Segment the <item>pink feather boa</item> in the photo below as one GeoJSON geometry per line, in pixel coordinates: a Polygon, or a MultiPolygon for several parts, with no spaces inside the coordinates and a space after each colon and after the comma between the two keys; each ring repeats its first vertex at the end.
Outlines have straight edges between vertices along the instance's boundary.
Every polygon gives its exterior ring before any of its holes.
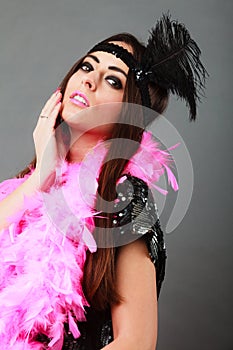
{"type": "MultiPolygon", "coordinates": [[[[9,219],[10,226],[0,232],[0,342],[2,350],[42,350],[42,344],[33,340],[37,334],[42,333],[47,335],[50,339],[49,348],[53,350],[61,350],[64,336],[64,323],[68,322],[70,331],[76,339],[80,335],[76,320],[81,321],[85,320],[84,306],[89,306],[82,291],[83,266],[85,262],[87,249],[93,252],[97,249],[91,233],[93,225],[93,209],[97,187],[97,181],[100,167],[106,153],[105,145],[100,142],[81,164],[68,164],[65,160],[58,169],[56,182],[47,193],[37,192],[32,198],[25,198],[23,209],[15,215],[9,219]]],[[[149,186],[155,186],[161,193],[168,193],[154,184],[166,171],[169,182],[175,191],[179,189],[175,177],[168,166],[172,160],[169,152],[161,150],[158,143],[154,141],[150,133],[144,133],[142,142],[137,152],[130,160],[125,171],[146,181],[149,186]]],[[[0,201],[8,195],[27,179],[31,175],[27,175],[22,179],[12,179],[4,181],[0,186],[0,201]]]]}

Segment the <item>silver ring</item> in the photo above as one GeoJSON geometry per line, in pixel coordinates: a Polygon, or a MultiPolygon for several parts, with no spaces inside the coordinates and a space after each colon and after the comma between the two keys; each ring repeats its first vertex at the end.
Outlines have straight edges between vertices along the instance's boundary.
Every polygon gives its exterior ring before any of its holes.
{"type": "Polygon", "coordinates": [[[40,115],[40,118],[48,118],[48,116],[40,115]]]}

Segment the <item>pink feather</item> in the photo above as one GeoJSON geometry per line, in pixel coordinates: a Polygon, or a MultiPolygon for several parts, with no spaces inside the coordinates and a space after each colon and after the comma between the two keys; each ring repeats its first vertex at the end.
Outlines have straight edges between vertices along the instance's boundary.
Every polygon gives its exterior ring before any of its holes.
{"type": "Polygon", "coordinates": [[[69,319],[69,328],[72,333],[74,337],[74,338],[78,338],[80,336],[80,332],[79,331],[76,323],[70,312],[69,311],[68,317],[69,315],[68,321],[69,319]]]}
{"type": "MultiPolygon", "coordinates": [[[[64,331],[64,323],[68,322],[70,331],[76,339],[80,336],[77,324],[71,314],[79,321],[85,321],[85,306],[88,306],[81,284],[87,249],[93,252],[97,249],[92,233],[94,217],[93,210],[100,168],[107,151],[103,143],[99,143],[81,164],[69,164],[64,161],[57,170],[57,180],[48,193],[37,192],[32,198],[25,197],[22,210],[8,218],[10,225],[0,232],[0,342],[2,350],[42,350],[41,344],[33,341],[33,337],[42,332],[50,338],[49,349],[54,350],[62,350],[64,331]]],[[[172,160],[168,151],[160,150],[158,143],[154,141],[150,133],[144,133],[141,145],[136,153],[130,160],[125,171],[142,179],[162,193],[167,194],[166,190],[160,188],[155,184],[166,171],[169,182],[174,190],[178,189],[177,181],[169,166],[172,160]]],[[[13,179],[4,181],[0,186],[0,201],[13,191],[28,178],[29,174],[23,179],[13,179]]]]}

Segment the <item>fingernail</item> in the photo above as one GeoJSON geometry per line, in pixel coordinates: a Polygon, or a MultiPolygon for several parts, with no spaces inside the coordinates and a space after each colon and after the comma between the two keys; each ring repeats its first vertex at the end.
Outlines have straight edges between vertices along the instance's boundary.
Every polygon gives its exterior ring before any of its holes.
{"type": "Polygon", "coordinates": [[[54,94],[55,93],[56,93],[62,89],[59,87],[55,90],[54,94]]]}

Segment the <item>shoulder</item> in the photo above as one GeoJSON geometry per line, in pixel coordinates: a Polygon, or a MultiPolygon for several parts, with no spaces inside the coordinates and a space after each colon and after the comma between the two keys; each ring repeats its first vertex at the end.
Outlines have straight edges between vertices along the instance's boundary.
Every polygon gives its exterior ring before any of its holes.
{"type": "MultiPolygon", "coordinates": [[[[163,233],[160,223],[156,204],[154,201],[153,195],[147,184],[142,179],[126,174],[128,175],[124,175],[117,187],[118,198],[115,204],[115,211],[113,219],[113,225],[117,230],[117,246],[120,247],[127,245],[138,240],[138,243],[134,245],[134,248],[141,252],[146,248],[151,260],[156,270],[157,294],[159,295],[162,282],[164,278],[165,272],[166,251],[163,233]]],[[[126,246],[123,251],[129,251],[126,246]]],[[[131,248],[132,253],[132,245],[131,248]]]]}
{"type": "Polygon", "coordinates": [[[117,216],[117,220],[115,222],[118,226],[125,223],[130,220],[133,224],[133,231],[135,231],[135,234],[142,234],[158,219],[157,210],[152,194],[147,185],[143,180],[137,177],[129,175],[123,175],[121,182],[117,186],[118,199],[115,205],[117,216]]]}

